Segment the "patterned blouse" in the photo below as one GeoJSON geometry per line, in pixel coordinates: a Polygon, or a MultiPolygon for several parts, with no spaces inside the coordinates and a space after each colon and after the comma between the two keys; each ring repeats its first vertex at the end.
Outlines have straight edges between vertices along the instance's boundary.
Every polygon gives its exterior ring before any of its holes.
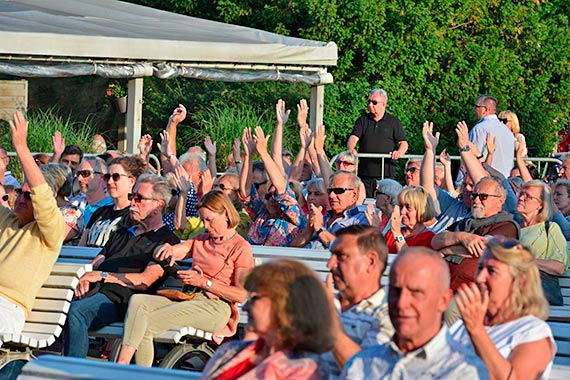
{"type": "Polygon", "coordinates": [[[252,192],[250,197],[245,200],[245,207],[249,209],[249,213],[257,216],[247,236],[248,242],[255,245],[278,246],[290,246],[295,237],[305,228],[308,222],[307,218],[298,204],[292,189],[287,185],[285,192],[274,197],[274,199],[279,205],[281,212],[277,218],[272,218],[269,214],[266,208],[265,203],[259,196],[254,187],[252,187],[252,192]]]}

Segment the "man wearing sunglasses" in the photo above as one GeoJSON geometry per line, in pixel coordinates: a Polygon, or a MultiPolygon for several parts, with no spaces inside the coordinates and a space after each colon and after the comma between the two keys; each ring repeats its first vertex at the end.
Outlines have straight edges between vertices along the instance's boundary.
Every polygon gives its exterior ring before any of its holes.
{"type": "Polygon", "coordinates": [[[386,91],[379,89],[373,89],[368,96],[368,113],[358,118],[347,143],[347,149],[356,154],[356,144],[359,143],[359,153],[378,153],[391,154],[391,159],[384,160],[384,170],[382,174],[382,159],[361,158],[359,163],[358,174],[365,186],[367,198],[373,198],[377,180],[384,178],[396,178],[396,160],[406,153],[408,146],[405,132],[401,123],[396,117],[386,112],[387,96],[386,91]]]}
{"type": "Polygon", "coordinates": [[[165,243],[176,244],[180,242],[162,221],[162,212],[172,196],[170,186],[164,178],[150,174],[143,174],[138,179],[129,197],[131,217],[136,224],[117,230],[92,263],[94,270],[87,273],[81,278],[75,293],[77,299],[72,302],[65,327],[64,352],[65,356],[86,357],[89,346],[88,331],[95,330],[124,319],[129,299],[133,294],[145,292],[154,293],[165,279],[161,265],[153,261],[154,248],[165,243]]]}
{"type": "Polygon", "coordinates": [[[98,157],[90,157],[81,162],[75,174],[80,188],[81,193],[69,201],[83,211],[84,222],[86,226],[94,212],[99,208],[113,204],[113,199],[107,193],[107,181],[105,181],[104,176],[107,172],[107,166],[104,160],[98,157]]]}
{"type": "Polygon", "coordinates": [[[513,165],[514,157],[514,140],[513,135],[506,125],[500,121],[497,116],[498,106],[498,100],[492,95],[485,94],[479,96],[473,108],[474,115],[477,122],[469,133],[469,139],[475,146],[482,156],[487,157],[487,152],[486,141],[488,132],[492,138],[496,138],[497,146],[501,149],[496,149],[492,159],[491,166],[500,172],[505,178],[509,177],[513,165]]]}
{"type": "Polygon", "coordinates": [[[501,235],[509,238],[518,239],[520,230],[519,224],[513,218],[512,214],[501,210],[507,196],[507,190],[501,182],[492,177],[483,177],[476,185],[471,195],[472,203],[472,216],[464,219],[451,225],[447,230],[436,235],[432,241],[432,247],[443,254],[450,267],[451,279],[451,288],[455,291],[461,284],[474,281],[474,276],[477,269],[478,261],[484,250],[489,236],[501,235]]]}
{"type": "MultiPolygon", "coordinates": [[[[60,251],[64,238],[65,224],[54,197],[55,189],[51,188],[39,169],[27,145],[28,123],[19,110],[14,116],[14,121],[9,121],[13,145],[21,164],[26,181],[18,195],[13,212],[6,208],[0,206],[0,278],[0,333],[21,333],[26,317],[30,313],[35,297],[50,273],[60,251]]],[[[51,177],[50,183],[55,182],[51,177]]]]}

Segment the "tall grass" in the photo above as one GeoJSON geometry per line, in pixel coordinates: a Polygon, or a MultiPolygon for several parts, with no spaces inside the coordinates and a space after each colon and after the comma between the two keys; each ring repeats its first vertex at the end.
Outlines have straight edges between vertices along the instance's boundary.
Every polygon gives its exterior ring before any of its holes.
{"type": "MultiPolygon", "coordinates": [[[[58,114],[58,108],[50,108],[46,110],[34,110],[25,115],[29,123],[28,134],[28,146],[32,152],[40,152],[53,153],[53,148],[52,137],[57,130],[62,134],[66,144],[73,144],[77,145],[85,152],[89,152],[90,147],[95,130],[91,116],[85,120],[78,122],[72,120],[70,114],[65,118],[58,114]]],[[[0,144],[8,151],[14,151],[11,139],[11,133],[7,122],[0,127],[0,144]]],[[[13,157],[10,162],[8,168],[17,179],[21,180],[21,169],[18,160],[13,157]]]]}

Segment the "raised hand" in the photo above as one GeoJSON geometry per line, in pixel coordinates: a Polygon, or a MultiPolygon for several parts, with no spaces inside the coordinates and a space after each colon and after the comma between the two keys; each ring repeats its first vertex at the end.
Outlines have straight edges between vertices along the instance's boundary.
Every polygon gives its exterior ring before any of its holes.
{"type": "Polygon", "coordinates": [[[244,151],[246,155],[251,157],[254,153],[256,148],[256,144],[254,140],[251,132],[251,128],[247,127],[244,130],[242,137],[242,142],[244,147],[244,151]]]}
{"type": "Polygon", "coordinates": [[[161,152],[164,156],[168,157],[173,153],[171,149],[170,148],[170,134],[166,131],[160,132],[161,142],[158,146],[161,152]]]}
{"type": "Polygon", "coordinates": [[[256,148],[258,153],[262,154],[263,153],[267,153],[268,139],[269,141],[270,135],[265,136],[264,132],[260,126],[255,127],[255,134],[254,139],[256,148]]]}
{"type": "Polygon", "coordinates": [[[314,141],[315,149],[319,152],[324,152],[324,145],[326,137],[325,132],[325,125],[319,125],[316,130],[316,132],[314,136],[314,141]]]}
{"type": "Polygon", "coordinates": [[[446,167],[450,166],[451,164],[450,156],[448,152],[447,152],[445,148],[440,154],[439,157],[439,159],[443,166],[446,167]]]}
{"type": "Polygon", "coordinates": [[[431,150],[435,151],[439,143],[440,132],[436,132],[434,136],[433,131],[433,122],[424,121],[422,129],[422,136],[424,140],[426,150],[431,150]]]}
{"type": "Polygon", "coordinates": [[[519,143],[516,150],[516,158],[523,158],[524,155],[523,155],[526,148],[526,143],[525,139],[521,139],[519,142],[519,143]]]}
{"type": "Polygon", "coordinates": [[[181,104],[179,104],[177,108],[175,108],[172,114],[169,118],[169,122],[176,125],[180,123],[185,120],[187,113],[187,111],[185,107],[181,104]]]}
{"type": "Polygon", "coordinates": [[[390,228],[392,232],[394,237],[401,235],[401,226],[402,216],[400,211],[400,207],[396,205],[393,210],[393,211],[391,215],[391,219],[390,228]]]}
{"type": "Polygon", "coordinates": [[[492,137],[490,133],[491,132],[487,132],[486,139],[486,145],[488,152],[489,155],[493,155],[495,151],[496,147],[496,137],[492,137]]]}
{"type": "Polygon", "coordinates": [[[207,193],[208,192],[212,189],[214,181],[214,179],[212,176],[209,168],[206,168],[201,174],[200,172],[201,184],[201,189],[203,194],[207,193]]]}
{"type": "Polygon", "coordinates": [[[152,138],[149,134],[145,134],[140,138],[138,146],[139,147],[140,155],[145,158],[148,157],[151,151],[153,142],[152,138]]]}
{"type": "Polygon", "coordinates": [[[53,148],[54,154],[56,157],[60,157],[64,150],[66,145],[65,143],[65,139],[64,139],[59,131],[56,131],[52,138],[53,148]]]}
{"type": "Polygon", "coordinates": [[[204,143],[206,150],[210,156],[215,156],[217,151],[216,145],[217,147],[217,143],[215,140],[213,143],[210,137],[211,136],[206,136],[204,142],[204,143]]]}
{"type": "Polygon", "coordinates": [[[463,121],[459,121],[455,129],[458,138],[457,141],[457,147],[462,148],[469,144],[468,129],[467,124],[463,121]]]}
{"type": "Polygon", "coordinates": [[[187,194],[191,187],[191,183],[190,178],[188,174],[182,165],[177,165],[175,168],[174,172],[174,176],[173,178],[177,188],[180,190],[180,194],[187,194]]]}
{"type": "Polygon", "coordinates": [[[291,110],[286,110],[285,102],[281,99],[279,99],[276,105],[276,110],[277,124],[281,126],[285,126],[289,118],[291,110]]]}
{"type": "MultiPolygon", "coordinates": [[[[28,123],[21,111],[17,111],[14,115],[14,121],[9,120],[9,125],[11,129],[12,139],[13,145],[16,149],[16,147],[27,147],[28,123]]],[[[60,138],[61,137],[60,133],[56,131],[56,136],[58,133],[60,138]]],[[[65,147],[65,142],[63,139],[63,143],[65,147]]],[[[61,150],[63,153],[63,148],[61,150]]]]}
{"type": "Polygon", "coordinates": [[[382,211],[380,210],[376,211],[373,204],[369,203],[368,205],[367,203],[366,209],[364,213],[369,224],[371,226],[378,228],[381,226],[382,215],[382,211]]]}
{"type": "Polygon", "coordinates": [[[459,285],[455,298],[456,302],[466,328],[469,333],[471,333],[476,329],[484,329],[484,321],[489,301],[489,294],[487,289],[480,290],[478,286],[475,283],[471,282],[472,283],[459,285]]]}
{"type": "Polygon", "coordinates": [[[307,120],[309,109],[307,102],[305,99],[301,99],[297,107],[298,112],[297,117],[298,123],[300,127],[306,126],[307,124],[307,120]]]}
{"type": "Polygon", "coordinates": [[[241,159],[241,150],[240,152],[241,146],[241,141],[239,138],[235,138],[234,141],[232,150],[233,156],[235,161],[240,161],[241,159]]]}
{"type": "Polygon", "coordinates": [[[304,128],[304,137],[305,149],[309,149],[312,143],[313,139],[313,134],[311,129],[308,126],[304,128]]]}
{"type": "Polygon", "coordinates": [[[310,205],[309,203],[309,223],[312,227],[314,231],[318,231],[320,228],[324,227],[324,220],[322,212],[322,206],[318,206],[318,207],[311,203],[310,205]]]}

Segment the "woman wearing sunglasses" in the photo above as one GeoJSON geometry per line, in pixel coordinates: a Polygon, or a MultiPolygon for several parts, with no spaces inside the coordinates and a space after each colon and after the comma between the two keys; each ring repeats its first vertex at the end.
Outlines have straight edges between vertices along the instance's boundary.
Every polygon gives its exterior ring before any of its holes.
{"type": "Polygon", "coordinates": [[[123,227],[130,227],[133,223],[130,213],[130,201],[128,197],[138,177],[142,174],[146,172],[146,164],[141,158],[133,156],[116,158],[111,161],[108,168],[108,173],[104,174],[104,179],[107,183],[107,193],[113,200],[113,205],[102,207],[93,213],[84,231],[79,245],[94,247],[103,247],[111,237],[114,232],[123,227]]]}
{"type": "Polygon", "coordinates": [[[13,209],[12,208],[9,201],[11,199],[10,198],[9,194],[7,194],[4,186],[0,184],[0,205],[6,208],[11,209],[13,209]]]}
{"type": "Polygon", "coordinates": [[[431,240],[436,235],[423,224],[436,216],[435,206],[432,199],[424,188],[420,186],[415,187],[406,187],[398,196],[398,206],[395,206],[391,215],[390,226],[390,230],[385,234],[386,243],[390,253],[397,253],[406,247],[411,246],[423,246],[431,248],[431,240]]]}
{"type": "Polygon", "coordinates": [[[125,322],[123,345],[118,359],[118,363],[129,364],[134,354],[137,365],[152,366],[154,355],[153,337],[167,330],[187,326],[191,326],[205,331],[214,332],[214,337],[235,335],[239,316],[237,303],[245,300],[247,292],[237,281],[243,278],[253,266],[253,258],[251,246],[234,230],[240,220],[237,211],[227,196],[221,190],[211,190],[196,205],[206,232],[177,245],[164,244],[155,250],[154,259],[166,265],[173,265],[175,261],[192,259],[192,269],[176,271],[177,277],[185,286],[186,299],[179,302],[160,296],[137,294],[131,298],[125,322]]]}
{"type": "Polygon", "coordinates": [[[334,343],[332,315],[324,286],[311,269],[303,264],[293,260],[282,259],[264,264],[255,268],[246,279],[245,287],[249,293],[244,309],[248,314],[248,331],[254,333],[257,339],[227,343],[219,348],[202,373],[201,379],[221,380],[234,379],[248,380],[265,379],[277,380],[281,379],[316,380],[328,378],[326,365],[319,355],[332,349],[334,343]]]}
{"type": "Polygon", "coordinates": [[[481,358],[489,371],[490,379],[548,379],[556,347],[550,328],[544,321],[548,315],[548,304],[544,297],[535,258],[531,251],[514,239],[495,237],[488,242],[485,250],[479,261],[479,266],[475,278],[475,283],[463,284],[459,287],[455,299],[463,319],[451,326],[450,333],[454,339],[472,347],[481,358]]]}
{"type": "Polygon", "coordinates": [[[293,191],[279,168],[270,155],[267,150],[268,137],[266,137],[260,127],[255,127],[255,138],[249,128],[245,128],[242,138],[246,155],[244,160],[242,172],[240,178],[240,197],[246,201],[245,205],[251,210],[250,214],[255,215],[254,222],[247,236],[247,240],[252,244],[274,246],[291,246],[293,241],[307,225],[307,218],[302,211],[293,191]],[[256,189],[252,185],[252,157],[256,149],[265,166],[270,182],[267,192],[262,199],[256,189]]]}

